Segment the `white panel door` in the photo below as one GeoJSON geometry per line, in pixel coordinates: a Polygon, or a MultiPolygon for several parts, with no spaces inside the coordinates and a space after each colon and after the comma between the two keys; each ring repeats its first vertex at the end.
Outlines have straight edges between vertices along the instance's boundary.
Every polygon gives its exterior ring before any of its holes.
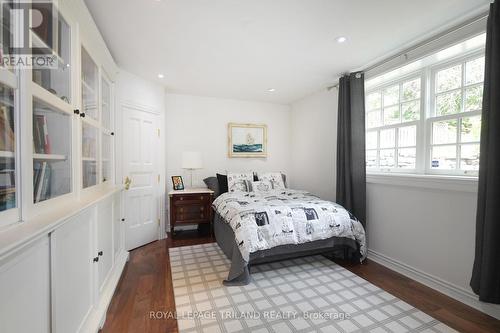
{"type": "Polygon", "coordinates": [[[95,291],[94,276],[96,269],[94,259],[97,255],[95,250],[93,225],[94,219],[94,209],[87,209],[54,231],[51,235],[52,284],[53,333],[77,332],[91,311],[93,306],[95,291]]]}
{"type": "Polygon", "coordinates": [[[50,332],[50,281],[49,242],[48,237],[44,237],[43,239],[25,249],[20,251],[4,261],[0,261],[0,332],[7,332],[18,333],[31,332],[35,333],[42,332],[50,332]]]}
{"type": "Polygon", "coordinates": [[[113,198],[111,197],[102,201],[97,206],[97,248],[99,261],[98,262],[98,278],[99,294],[101,293],[113,264],[114,257],[112,240],[113,234],[113,198]]]}
{"type": "Polygon", "coordinates": [[[159,184],[157,180],[158,174],[158,157],[160,144],[157,127],[159,116],[124,105],[124,123],[123,172],[124,176],[129,178],[131,182],[128,190],[124,192],[126,226],[125,239],[125,250],[130,250],[158,239],[158,192],[159,184]]]}

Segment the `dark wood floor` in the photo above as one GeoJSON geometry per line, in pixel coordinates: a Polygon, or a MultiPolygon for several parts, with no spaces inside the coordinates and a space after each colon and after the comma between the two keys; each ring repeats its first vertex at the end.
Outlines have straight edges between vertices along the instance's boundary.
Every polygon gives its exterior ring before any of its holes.
{"type": "MultiPolygon", "coordinates": [[[[175,308],[168,252],[169,247],[174,247],[206,243],[215,241],[210,237],[198,237],[192,234],[186,233],[173,240],[169,237],[165,240],[154,242],[132,251],[108,311],[106,322],[101,332],[159,332],[163,333],[178,332],[177,324],[174,319],[149,319],[150,311],[174,312],[175,308]]],[[[500,321],[450,298],[436,291],[369,260],[366,264],[360,265],[339,262],[342,266],[386,291],[403,300],[458,331],[475,333],[486,332],[500,332],[500,321]]]]}

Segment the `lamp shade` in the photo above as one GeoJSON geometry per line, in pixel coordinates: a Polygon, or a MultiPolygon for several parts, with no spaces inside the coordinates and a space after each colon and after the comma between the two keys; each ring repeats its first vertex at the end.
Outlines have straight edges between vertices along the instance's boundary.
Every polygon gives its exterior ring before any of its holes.
{"type": "Polygon", "coordinates": [[[182,155],[182,168],[185,169],[199,169],[203,168],[202,157],[201,153],[199,152],[183,152],[182,155]]]}

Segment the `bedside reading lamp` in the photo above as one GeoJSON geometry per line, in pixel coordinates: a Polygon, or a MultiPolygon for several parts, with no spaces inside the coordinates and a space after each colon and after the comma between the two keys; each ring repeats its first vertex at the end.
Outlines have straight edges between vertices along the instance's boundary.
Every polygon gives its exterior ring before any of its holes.
{"type": "Polygon", "coordinates": [[[192,189],[193,185],[193,170],[200,169],[204,168],[203,167],[202,162],[202,157],[200,152],[183,152],[182,155],[182,168],[185,169],[189,170],[191,175],[190,180],[190,186],[192,189]]]}

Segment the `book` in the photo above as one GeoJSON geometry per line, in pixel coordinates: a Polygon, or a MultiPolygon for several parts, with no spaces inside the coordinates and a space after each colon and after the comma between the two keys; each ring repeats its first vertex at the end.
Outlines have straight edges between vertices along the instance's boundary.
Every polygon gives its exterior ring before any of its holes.
{"type": "Polygon", "coordinates": [[[49,135],[47,123],[47,119],[45,115],[35,115],[35,120],[37,130],[38,138],[39,152],[41,153],[50,154],[51,152],[50,138],[49,135]]]}
{"type": "Polygon", "coordinates": [[[35,195],[34,202],[40,202],[42,198],[42,190],[44,182],[45,174],[47,166],[47,162],[42,162],[41,165],[37,182],[35,189],[35,195]]]}
{"type": "Polygon", "coordinates": [[[15,138],[13,126],[13,120],[11,116],[11,108],[4,105],[0,105],[0,151],[8,151],[13,152],[15,148],[15,138]]]}

